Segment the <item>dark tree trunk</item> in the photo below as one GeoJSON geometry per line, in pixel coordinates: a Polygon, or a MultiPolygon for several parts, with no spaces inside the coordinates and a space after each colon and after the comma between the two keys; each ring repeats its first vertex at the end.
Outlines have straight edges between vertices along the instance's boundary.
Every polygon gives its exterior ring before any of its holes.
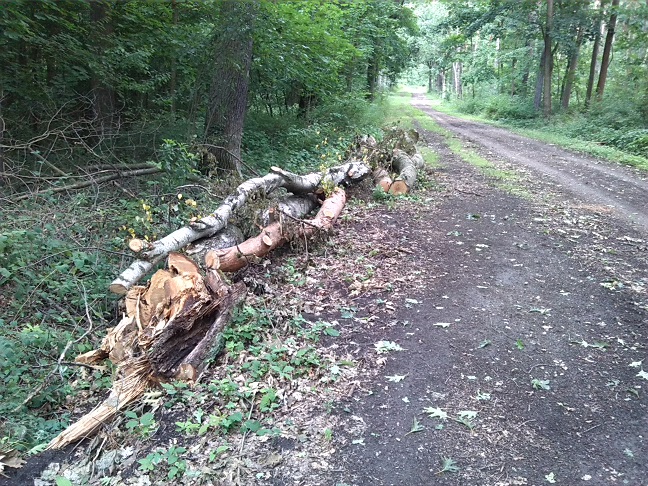
{"type": "MultiPolygon", "coordinates": [[[[585,99],[585,107],[588,107],[590,103],[593,90],[594,82],[596,75],[596,70],[598,58],[598,54],[600,42],[602,22],[600,15],[595,27],[595,36],[593,42],[592,54],[585,99]]],[[[599,8],[603,10],[604,1],[601,1],[599,8]]]]}
{"type": "Polygon", "coordinates": [[[430,94],[433,90],[433,64],[430,62],[427,63],[428,71],[428,91],[430,94]]]}
{"type": "MultiPolygon", "coordinates": [[[[169,87],[169,92],[171,103],[171,113],[175,115],[176,109],[176,101],[177,79],[177,65],[176,52],[174,52],[172,60],[170,76],[169,87]]],[[[172,0],[171,4],[172,12],[172,22],[174,31],[178,23],[179,16],[177,0],[172,0]]]]}
{"type": "Polygon", "coordinates": [[[462,99],[463,95],[462,82],[462,62],[453,62],[453,74],[455,93],[458,99],[462,99]]]}
{"type": "Polygon", "coordinates": [[[214,47],[214,61],[215,69],[210,91],[209,102],[205,124],[205,139],[218,148],[211,149],[219,169],[226,172],[241,172],[241,163],[240,159],[243,124],[247,106],[250,67],[252,62],[253,30],[258,8],[258,0],[222,0],[220,11],[220,21],[214,47]]]}
{"type": "Polygon", "coordinates": [[[613,0],[611,5],[612,11],[607,29],[606,39],[603,52],[600,71],[596,90],[597,98],[600,101],[603,97],[607,76],[615,30],[617,19],[617,11],[619,4],[619,0],[613,0]]]}
{"type": "Polygon", "coordinates": [[[378,79],[379,69],[378,60],[372,57],[369,62],[367,68],[367,98],[371,101],[375,100],[376,88],[378,79]]]}
{"type": "Polygon", "coordinates": [[[578,64],[579,53],[583,37],[583,29],[579,28],[577,35],[575,44],[571,53],[564,81],[563,90],[561,98],[561,105],[563,109],[568,109],[577,66],[578,64]]]}
{"type": "Polygon", "coordinates": [[[545,117],[550,116],[552,111],[552,90],[553,54],[551,49],[553,32],[553,0],[547,0],[547,15],[544,36],[544,47],[545,59],[543,76],[544,80],[543,97],[543,113],[545,117]]]}
{"type": "MultiPolygon", "coordinates": [[[[105,77],[105,73],[94,71],[90,80],[90,87],[92,91],[93,101],[93,116],[94,124],[101,133],[112,131],[114,125],[115,97],[115,93],[111,86],[107,85],[104,81],[105,77]]],[[[98,59],[102,58],[110,38],[114,30],[108,14],[110,7],[110,3],[104,0],[90,1],[91,38],[94,44],[94,52],[98,59]]]]}

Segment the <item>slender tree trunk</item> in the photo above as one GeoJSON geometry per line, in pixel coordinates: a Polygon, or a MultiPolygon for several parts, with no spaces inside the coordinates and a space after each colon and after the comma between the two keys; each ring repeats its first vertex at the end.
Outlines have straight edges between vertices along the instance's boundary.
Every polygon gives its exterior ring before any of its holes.
{"type": "Polygon", "coordinates": [[[429,93],[433,91],[433,64],[430,62],[427,63],[428,71],[428,91],[429,93]]]}
{"type": "MultiPolygon", "coordinates": [[[[174,52],[173,55],[171,67],[169,89],[170,93],[171,105],[171,110],[172,116],[176,111],[176,101],[177,79],[177,52],[174,52]]],[[[173,29],[175,30],[177,26],[179,18],[179,14],[178,9],[177,0],[172,0],[171,4],[172,12],[172,21],[173,29]]]]}
{"type": "Polygon", "coordinates": [[[453,71],[454,83],[455,93],[458,99],[462,99],[463,95],[462,82],[462,62],[453,62],[453,71]]]}
{"type": "Polygon", "coordinates": [[[367,98],[372,102],[375,98],[377,82],[378,81],[379,65],[378,60],[373,55],[369,61],[367,68],[367,91],[368,89],[367,98]]]}
{"type": "MultiPolygon", "coordinates": [[[[595,29],[595,36],[593,41],[592,54],[585,99],[585,107],[587,108],[590,103],[593,90],[594,82],[596,75],[596,71],[598,59],[598,54],[602,28],[602,20],[600,15],[599,15],[595,29]]],[[[595,2],[595,8],[598,7],[602,11],[604,4],[604,0],[595,2]]]]}
{"type": "Polygon", "coordinates": [[[2,87],[0,87],[0,187],[8,183],[8,178],[4,175],[7,170],[7,166],[5,161],[3,143],[4,145],[5,122],[2,111],[2,107],[4,99],[4,95],[2,87]]]}
{"type": "Polygon", "coordinates": [[[570,99],[577,66],[578,64],[579,53],[583,37],[583,29],[579,27],[575,45],[571,53],[564,81],[564,85],[561,100],[561,105],[564,110],[569,108],[570,99]]]}
{"type": "Polygon", "coordinates": [[[222,0],[220,10],[220,23],[215,40],[214,53],[214,75],[211,86],[208,109],[205,124],[205,137],[211,144],[220,148],[211,149],[216,158],[218,169],[227,172],[241,172],[241,146],[244,119],[247,107],[250,68],[252,60],[253,44],[252,34],[258,9],[258,0],[222,0]]]}
{"type": "Polygon", "coordinates": [[[441,71],[437,74],[436,83],[436,89],[439,94],[443,95],[444,88],[445,82],[444,77],[444,73],[445,72],[441,71]]]}
{"type": "Polygon", "coordinates": [[[534,106],[536,110],[539,110],[541,106],[543,90],[544,82],[544,71],[546,54],[546,50],[544,48],[541,55],[540,62],[538,72],[538,76],[536,82],[534,101],[534,106]]]}
{"type": "MultiPolygon", "coordinates": [[[[115,104],[115,92],[112,87],[105,83],[105,73],[96,71],[91,74],[90,85],[93,95],[93,119],[97,127],[100,132],[111,132],[114,125],[115,104]]],[[[113,26],[108,14],[110,7],[110,3],[105,0],[90,1],[91,36],[92,34],[94,45],[94,52],[98,59],[102,58],[107,47],[114,30],[113,26]]]]}
{"type": "Polygon", "coordinates": [[[553,54],[551,48],[553,33],[553,0],[547,0],[547,14],[544,38],[544,42],[545,60],[544,69],[543,110],[544,117],[550,116],[552,111],[552,90],[553,54]]]}
{"type": "Polygon", "coordinates": [[[616,25],[617,19],[617,11],[619,4],[619,0],[612,0],[611,6],[612,10],[609,23],[607,29],[607,33],[602,58],[600,71],[596,91],[598,101],[602,100],[604,92],[612,47],[616,25]]]}

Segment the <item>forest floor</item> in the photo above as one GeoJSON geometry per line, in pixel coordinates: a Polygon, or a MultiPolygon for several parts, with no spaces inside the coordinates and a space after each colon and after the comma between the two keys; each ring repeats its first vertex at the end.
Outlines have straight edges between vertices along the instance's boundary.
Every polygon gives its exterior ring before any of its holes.
{"type": "MultiPolygon", "coordinates": [[[[605,485],[609,484],[648,485],[648,328],[648,174],[576,154],[492,127],[433,112],[423,96],[412,101],[448,133],[420,117],[421,147],[440,156],[423,186],[412,196],[375,203],[369,187],[350,189],[353,198],[330,241],[314,246],[304,263],[289,248],[271,257],[274,264],[246,274],[246,282],[264,281],[267,306],[275,306],[273,327],[281,327],[280,315],[297,305],[307,322],[327,322],[334,330],[318,342],[320,360],[328,359],[325,372],[273,383],[283,397],[282,406],[271,413],[282,435],[261,437],[251,434],[227,438],[230,447],[215,460],[206,459],[223,438],[191,437],[173,431],[180,409],[158,410],[159,430],[146,442],[109,439],[103,448],[88,446],[36,456],[6,484],[30,484],[47,467],[50,479],[81,463],[96,479],[82,484],[156,484],[367,485],[605,485]],[[184,445],[187,468],[199,474],[170,481],[135,469],[134,457],[142,458],[156,446],[184,445]],[[110,467],[102,460],[114,450],[110,467]]],[[[210,395],[205,391],[192,397],[207,411],[210,395]]],[[[249,361],[253,356],[243,351],[238,362],[249,361]]]]}

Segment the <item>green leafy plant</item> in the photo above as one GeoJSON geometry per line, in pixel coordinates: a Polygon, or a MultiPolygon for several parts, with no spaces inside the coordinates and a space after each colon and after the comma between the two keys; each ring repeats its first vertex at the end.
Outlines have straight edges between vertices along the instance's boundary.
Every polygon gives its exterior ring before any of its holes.
{"type": "Polygon", "coordinates": [[[127,411],[123,414],[128,418],[126,425],[127,430],[144,438],[150,437],[157,429],[157,422],[156,424],[154,413],[150,412],[146,412],[140,416],[135,412],[131,411],[127,411]]]}

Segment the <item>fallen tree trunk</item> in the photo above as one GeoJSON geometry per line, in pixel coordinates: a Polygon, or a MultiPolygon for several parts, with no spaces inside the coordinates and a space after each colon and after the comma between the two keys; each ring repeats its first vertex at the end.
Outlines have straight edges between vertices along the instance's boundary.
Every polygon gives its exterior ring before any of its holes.
{"type": "Polygon", "coordinates": [[[237,271],[255,260],[264,256],[274,249],[293,239],[300,237],[309,238],[317,231],[328,231],[341,212],[346,202],[346,195],[343,189],[337,188],[334,193],[323,202],[321,207],[314,219],[304,221],[296,228],[289,230],[290,226],[279,221],[275,221],[263,229],[259,235],[249,239],[239,245],[223,250],[216,250],[208,252],[205,258],[206,267],[228,272],[237,271]]]}
{"type": "Polygon", "coordinates": [[[404,151],[399,149],[395,149],[393,154],[392,165],[399,175],[390,186],[389,192],[396,195],[405,194],[409,192],[413,187],[417,178],[417,168],[411,157],[404,151]]]}
{"type": "Polygon", "coordinates": [[[231,317],[232,311],[245,295],[246,289],[242,282],[229,286],[218,271],[208,269],[204,277],[195,263],[183,255],[172,253],[169,257],[169,270],[160,270],[154,274],[147,287],[132,287],[126,298],[126,315],[119,324],[108,332],[100,348],[76,357],[78,363],[92,364],[107,358],[116,364],[118,380],[114,382],[110,395],[104,402],[69,427],[49,443],[48,449],[60,448],[70,443],[86,437],[140,396],[152,385],[175,378],[189,380],[194,380],[219,350],[216,344],[231,317]]]}
{"type": "Polygon", "coordinates": [[[142,253],[141,259],[134,262],[116,279],[110,284],[110,292],[123,295],[143,277],[150,272],[155,265],[171,252],[176,251],[197,239],[211,236],[225,227],[233,213],[249,199],[258,196],[264,196],[281,187],[290,192],[301,194],[315,192],[320,184],[345,185],[362,180],[370,174],[370,169],[362,162],[352,161],[341,166],[330,168],[325,174],[319,173],[314,173],[303,176],[295,174],[273,167],[270,173],[263,177],[250,179],[238,186],[234,194],[227,197],[219,207],[210,215],[198,221],[190,226],[186,226],[153,243],[150,249],[142,253]]]}

